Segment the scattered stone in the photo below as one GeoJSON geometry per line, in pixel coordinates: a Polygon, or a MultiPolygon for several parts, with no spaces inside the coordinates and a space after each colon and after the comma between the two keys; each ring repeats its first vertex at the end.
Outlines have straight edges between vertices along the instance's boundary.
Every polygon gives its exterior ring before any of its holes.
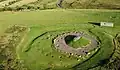
{"type": "Polygon", "coordinates": [[[87,54],[88,54],[88,52],[84,52],[87,54]]]}
{"type": "Polygon", "coordinates": [[[69,54],[72,55],[72,53],[69,54]]]}
{"type": "Polygon", "coordinates": [[[59,56],[59,58],[62,58],[62,56],[59,56]]]}
{"type": "Polygon", "coordinates": [[[68,55],[67,58],[70,58],[72,56],[68,55]]]}
{"type": "Polygon", "coordinates": [[[89,52],[88,55],[90,54],[89,52]]]}
{"type": "Polygon", "coordinates": [[[52,55],[51,57],[53,58],[55,56],[52,55]]]}
{"type": "Polygon", "coordinates": [[[78,56],[81,58],[83,56],[78,56]]]}
{"type": "Polygon", "coordinates": [[[77,61],[80,61],[80,59],[77,59],[77,61]]]}
{"type": "Polygon", "coordinates": [[[49,39],[49,37],[45,38],[48,39],[49,39]]]}
{"type": "Polygon", "coordinates": [[[45,56],[48,56],[48,53],[46,53],[45,56]]]}
{"type": "Polygon", "coordinates": [[[71,55],[73,56],[75,54],[72,53],[71,55]]]}
{"type": "Polygon", "coordinates": [[[58,43],[56,46],[57,47],[59,47],[58,43]]]}

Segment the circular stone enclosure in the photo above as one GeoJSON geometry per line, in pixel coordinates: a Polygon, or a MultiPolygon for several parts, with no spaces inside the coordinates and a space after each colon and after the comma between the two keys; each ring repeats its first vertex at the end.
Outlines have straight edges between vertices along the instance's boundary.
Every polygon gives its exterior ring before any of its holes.
{"type": "Polygon", "coordinates": [[[59,36],[54,39],[54,45],[56,49],[62,52],[69,53],[70,54],[77,55],[79,55],[77,56],[82,55],[80,56],[88,54],[90,51],[96,49],[98,44],[97,40],[89,35],[82,32],[71,32],[69,33],[65,33],[59,36]],[[89,43],[88,44],[84,46],[79,46],[78,48],[74,48],[71,46],[67,44],[70,42],[70,39],[76,41],[80,39],[81,38],[83,37],[89,40],[89,43]]]}

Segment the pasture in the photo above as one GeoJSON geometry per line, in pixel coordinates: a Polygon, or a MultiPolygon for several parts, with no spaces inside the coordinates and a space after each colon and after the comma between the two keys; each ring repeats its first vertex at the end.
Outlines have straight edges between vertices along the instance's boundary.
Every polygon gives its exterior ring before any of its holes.
{"type": "MultiPolygon", "coordinates": [[[[54,70],[81,70],[94,69],[109,68],[101,65],[103,64],[108,64],[102,62],[108,59],[108,63],[113,63],[109,60],[112,58],[114,59],[119,58],[120,60],[120,54],[115,51],[116,50],[120,53],[120,50],[115,49],[119,47],[115,42],[114,44],[114,38],[116,42],[116,35],[120,33],[120,11],[118,10],[107,10],[87,9],[89,10],[81,9],[55,9],[51,10],[33,11],[32,11],[11,12],[9,11],[4,12],[0,12],[0,34],[2,37],[5,33],[6,29],[15,25],[23,27],[23,29],[26,28],[27,29],[22,32],[18,33],[20,38],[17,42],[15,47],[13,47],[14,49],[15,54],[12,56],[16,57],[13,59],[18,59],[24,66],[23,68],[30,70],[45,70],[49,69],[54,70]],[[78,56],[67,53],[65,53],[55,49],[53,42],[54,39],[58,36],[64,33],[70,32],[74,32],[75,31],[81,31],[86,33],[91,36],[98,41],[99,44],[96,49],[90,51],[89,54],[82,56],[78,56]],[[93,24],[89,22],[95,23],[104,22],[110,22],[114,23],[114,27],[103,27],[93,24]]],[[[81,44],[77,44],[82,41],[80,39],[80,41],[76,43],[75,41],[74,46],[79,45],[83,45],[81,44]]],[[[86,44],[86,39],[82,39],[83,44],[87,45],[86,44]]],[[[17,33],[13,31],[13,35],[15,33],[17,33]]],[[[11,29],[8,29],[8,33],[9,31],[11,29]]],[[[14,67],[14,62],[13,64],[13,69],[14,67]]],[[[19,65],[18,68],[20,68],[19,65]]],[[[88,44],[88,39],[87,42],[88,44]]],[[[14,26],[13,29],[14,30],[14,26]]]]}

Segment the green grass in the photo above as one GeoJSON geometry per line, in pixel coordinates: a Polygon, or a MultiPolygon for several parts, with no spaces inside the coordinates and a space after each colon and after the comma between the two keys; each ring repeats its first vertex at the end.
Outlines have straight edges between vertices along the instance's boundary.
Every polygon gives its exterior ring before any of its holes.
{"type": "MultiPolygon", "coordinates": [[[[60,29],[57,31],[53,31],[46,34],[42,36],[36,40],[34,41],[32,45],[29,44],[31,44],[31,40],[32,40],[35,39],[33,38],[39,35],[40,33],[40,36],[42,32],[40,31],[43,31],[39,28],[36,29],[36,27],[32,27],[31,30],[28,35],[29,41],[26,43],[25,44],[26,40],[22,43],[25,43],[20,46],[21,48],[21,50],[20,49],[16,52],[23,53],[25,54],[18,54],[20,57],[20,58],[25,59],[26,64],[27,63],[30,63],[30,65],[31,63],[30,68],[32,67],[32,68],[37,70],[36,68],[40,69],[42,64],[43,65],[46,66],[42,69],[44,69],[49,66],[49,63],[53,65],[55,68],[60,69],[58,68],[62,69],[65,68],[63,69],[67,68],[63,66],[68,66],[68,68],[75,65],[79,63],[79,62],[76,57],[67,57],[68,54],[66,55],[59,52],[56,52],[55,48],[54,50],[54,46],[51,46],[52,42],[52,38],[53,38],[59,34],[63,33],[66,28],[64,30],[63,28],[65,27],[59,28],[60,29]],[[51,39],[48,39],[46,38],[50,35],[53,35],[49,38],[51,39]],[[28,57],[32,59],[34,59],[30,61],[29,62],[28,57]],[[62,30],[63,31],[59,31],[61,28],[62,30]],[[61,56],[63,58],[58,58],[61,56]],[[25,57],[21,57],[22,56],[26,56],[25,57]],[[23,52],[21,52],[22,49],[23,52]],[[28,50],[27,51],[27,52],[24,51],[28,50]],[[37,58],[34,58],[35,56],[37,58]],[[47,56],[45,55],[48,54],[47,56]],[[30,37],[31,39],[30,41],[30,37]],[[33,56],[34,53],[34,57],[33,56]]],[[[70,31],[71,29],[72,28],[67,28],[67,31],[70,31]]],[[[79,59],[82,61],[83,61],[83,59],[79,59]]]]}
{"type": "MultiPolygon", "coordinates": [[[[76,10],[70,9],[72,10],[55,9],[57,10],[48,10],[24,12],[0,12],[0,32],[1,36],[2,34],[7,27],[10,26],[17,24],[18,25],[22,25],[26,26],[31,29],[23,36],[23,40],[17,47],[16,49],[17,57],[15,57],[25,61],[24,62],[25,66],[30,70],[44,70],[49,67],[50,67],[53,69],[59,69],[66,70],[80,63],[82,64],[79,65],[74,69],[81,69],[85,70],[91,67],[93,67],[100,63],[100,60],[103,60],[109,58],[114,48],[113,45],[112,41],[114,37],[120,30],[120,19],[119,21],[120,15],[120,11],[116,10],[76,10]],[[69,32],[71,31],[83,31],[96,38],[100,37],[99,38],[101,42],[100,46],[100,50],[95,54],[94,53],[89,56],[84,58],[84,57],[79,58],[81,60],[79,61],[77,60],[78,58],[71,56],[73,57],[68,58],[66,54],[58,52],[52,45],[52,39],[58,35],[62,34],[64,32],[69,32]],[[100,22],[102,21],[108,22],[112,22],[116,25],[113,28],[109,27],[101,27],[93,25],[87,22],[100,22]],[[39,35],[43,34],[44,33],[47,32],[47,33],[42,36],[39,35]],[[34,39],[39,36],[40,37],[35,40],[34,39]],[[59,56],[62,56],[62,58],[59,58],[59,56]],[[84,61],[86,61],[87,62],[82,63],[84,61]],[[86,60],[86,59],[90,59],[87,61],[86,60]],[[94,54],[94,56],[92,56],[93,54],[94,54]],[[69,67],[64,67],[67,66],[69,67]]],[[[87,43],[82,40],[82,44],[78,43],[76,44],[80,45],[84,45],[87,43]]],[[[80,41],[81,43],[81,38],[80,41]]]]}
{"type": "Polygon", "coordinates": [[[71,41],[69,44],[69,46],[74,47],[72,48],[77,48],[84,47],[89,44],[90,44],[90,41],[83,37],[82,36],[79,40],[75,41],[71,41]]]}
{"type": "Polygon", "coordinates": [[[104,62],[104,60],[109,58],[112,53],[113,53],[114,47],[112,40],[113,40],[113,36],[112,36],[108,34],[103,32],[105,30],[98,29],[100,28],[96,28],[91,31],[94,33],[98,38],[99,36],[99,38],[101,41],[100,49],[99,52],[89,59],[89,61],[85,62],[77,67],[75,68],[78,70],[85,70],[89,68],[89,67],[93,67],[99,64],[101,64],[102,59],[104,62]],[[108,54],[108,52],[109,52],[109,53],[108,54]],[[94,64],[93,65],[93,63],[94,63],[94,64]]]}

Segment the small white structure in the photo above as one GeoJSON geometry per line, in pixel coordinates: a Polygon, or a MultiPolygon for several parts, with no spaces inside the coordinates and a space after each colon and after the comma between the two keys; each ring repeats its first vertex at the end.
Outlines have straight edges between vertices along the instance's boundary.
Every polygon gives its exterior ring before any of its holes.
{"type": "Polygon", "coordinates": [[[100,26],[102,26],[113,27],[114,25],[114,23],[106,22],[100,22],[100,26]]]}

